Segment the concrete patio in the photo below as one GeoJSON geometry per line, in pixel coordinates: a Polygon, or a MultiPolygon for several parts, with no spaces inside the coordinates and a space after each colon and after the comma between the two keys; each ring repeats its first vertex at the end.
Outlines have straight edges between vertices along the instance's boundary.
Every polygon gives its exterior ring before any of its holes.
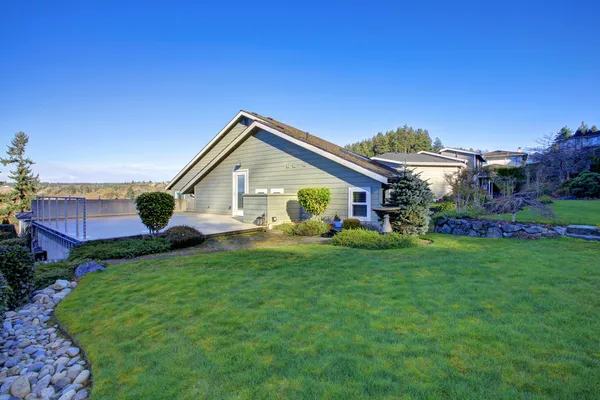
{"type": "MultiPolygon", "coordinates": [[[[147,228],[143,225],[138,215],[122,215],[120,216],[107,216],[87,218],[87,237],[83,239],[83,232],[80,218],[79,235],[77,235],[75,219],[68,219],[66,229],[64,220],[54,221],[35,222],[79,241],[85,241],[101,239],[107,239],[140,235],[149,233],[147,228]]],[[[174,213],[169,223],[168,227],[183,225],[194,227],[206,235],[215,235],[257,229],[256,225],[243,223],[230,216],[187,212],[174,213]]]]}

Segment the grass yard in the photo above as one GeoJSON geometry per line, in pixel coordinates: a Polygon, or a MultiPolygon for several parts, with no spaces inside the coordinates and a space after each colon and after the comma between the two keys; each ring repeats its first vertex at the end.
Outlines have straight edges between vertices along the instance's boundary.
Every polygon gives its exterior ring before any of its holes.
{"type": "Polygon", "coordinates": [[[548,397],[568,399],[597,399],[600,387],[600,244],[564,238],[527,241],[431,235],[432,245],[398,250],[371,251],[322,245],[309,245],[198,255],[168,259],[141,261],[112,266],[105,272],[85,276],[77,290],[58,306],[57,317],[84,349],[93,365],[93,399],[304,399],[421,398],[532,399],[548,397]]]}
{"type": "MultiPolygon", "coordinates": [[[[593,225],[600,226],[600,200],[556,200],[550,206],[557,218],[549,219],[538,216],[526,210],[517,213],[517,222],[538,222],[552,224],[558,224],[565,225],[569,224],[586,225],[593,225]]],[[[511,214],[504,214],[495,216],[488,218],[510,220],[511,214]]]]}

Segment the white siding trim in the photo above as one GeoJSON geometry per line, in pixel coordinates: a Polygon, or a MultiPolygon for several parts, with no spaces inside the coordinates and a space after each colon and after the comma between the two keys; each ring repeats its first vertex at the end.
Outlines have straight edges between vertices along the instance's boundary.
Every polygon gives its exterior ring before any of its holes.
{"type": "Polygon", "coordinates": [[[271,188],[270,191],[271,194],[284,194],[284,189],[282,188],[271,188]]]}
{"type": "Polygon", "coordinates": [[[255,194],[266,194],[268,193],[268,189],[264,188],[260,188],[262,189],[255,189],[255,194]]]}
{"type": "Polygon", "coordinates": [[[395,160],[386,159],[377,157],[372,157],[373,160],[382,161],[396,164],[400,165],[417,166],[455,166],[464,167],[466,163],[462,162],[449,163],[447,162],[407,162],[395,160]]]}
{"type": "Polygon", "coordinates": [[[177,182],[181,178],[190,170],[193,166],[212,146],[214,144],[232,128],[242,116],[255,120],[257,118],[243,111],[240,111],[222,130],[197,154],[169,183],[165,189],[170,190],[177,182]]]}
{"type": "Polygon", "coordinates": [[[349,218],[355,218],[363,222],[371,222],[371,187],[349,187],[348,202],[348,214],[349,218]],[[353,204],[366,204],[367,212],[367,217],[362,217],[354,216],[352,212],[352,208],[353,204]],[[366,203],[355,203],[351,200],[353,200],[353,192],[358,192],[362,191],[366,192],[366,203]]]}

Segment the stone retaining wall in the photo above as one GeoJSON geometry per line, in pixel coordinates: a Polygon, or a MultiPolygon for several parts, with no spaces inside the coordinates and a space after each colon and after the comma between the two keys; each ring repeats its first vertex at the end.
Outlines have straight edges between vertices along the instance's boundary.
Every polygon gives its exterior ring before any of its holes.
{"type": "Polygon", "coordinates": [[[439,233],[458,235],[475,237],[496,238],[521,236],[534,238],[543,237],[556,237],[566,235],[567,228],[558,226],[554,227],[547,225],[528,223],[514,223],[505,221],[501,221],[470,219],[463,219],[443,217],[437,220],[435,227],[434,232],[439,233]]]}

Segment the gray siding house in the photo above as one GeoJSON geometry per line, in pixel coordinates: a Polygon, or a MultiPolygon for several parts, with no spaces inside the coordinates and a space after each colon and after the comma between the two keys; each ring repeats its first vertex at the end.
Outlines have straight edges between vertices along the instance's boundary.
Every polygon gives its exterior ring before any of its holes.
{"type": "Polygon", "coordinates": [[[313,187],[325,187],[331,189],[331,201],[324,215],[329,220],[337,214],[340,218],[354,217],[366,223],[378,223],[377,215],[370,209],[381,204],[388,186],[399,175],[395,169],[373,160],[363,157],[336,145],[280,122],[251,112],[240,111],[175,177],[167,187],[175,197],[186,197],[194,212],[227,215],[239,218],[248,223],[266,223],[273,224],[304,219],[306,215],[297,200],[297,191],[302,188],[313,187]]]}

